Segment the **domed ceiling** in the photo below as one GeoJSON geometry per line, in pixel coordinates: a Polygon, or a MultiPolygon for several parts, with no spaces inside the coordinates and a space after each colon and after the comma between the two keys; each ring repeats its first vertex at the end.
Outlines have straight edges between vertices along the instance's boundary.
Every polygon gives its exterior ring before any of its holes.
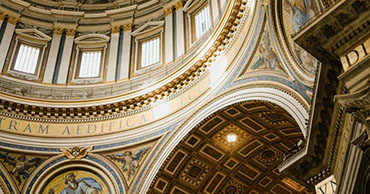
{"type": "Polygon", "coordinates": [[[299,140],[303,140],[302,133],[294,120],[286,111],[274,104],[262,101],[252,101],[227,107],[215,113],[195,127],[176,147],[161,168],[152,184],[149,193],[175,193],[181,194],[204,193],[215,193],[232,194],[251,193],[255,194],[262,193],[288,194],[293,193],[309,193],[305,188],[280,172],[277,167],[283,160],[285,155],[293,150],[299,140]],[[236,141],[228,140],[229,135],[235,135],[236,141]]]}

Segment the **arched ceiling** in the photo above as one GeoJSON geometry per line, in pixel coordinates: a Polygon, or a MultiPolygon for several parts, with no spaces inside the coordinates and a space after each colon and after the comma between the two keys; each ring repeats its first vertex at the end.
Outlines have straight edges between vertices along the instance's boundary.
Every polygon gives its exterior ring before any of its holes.
{"type": "Polygon", "coordinates": [[[148,193],[185,193],[228,193],[276,193],[280,194],[291,193],[309,193],[305,188],[278,171],[277,166],[282,162],[283,158],[303,137],[298,126],[292,117],[280,107],[274,104],[262,101],[253,101],[229,106],[215,113],[199,124],[178,144],[162,166],[152,184],[148,193]],[[230,134],[234,134],[238,137],[235,143],[228,142],[226,137],[230,134]]]}

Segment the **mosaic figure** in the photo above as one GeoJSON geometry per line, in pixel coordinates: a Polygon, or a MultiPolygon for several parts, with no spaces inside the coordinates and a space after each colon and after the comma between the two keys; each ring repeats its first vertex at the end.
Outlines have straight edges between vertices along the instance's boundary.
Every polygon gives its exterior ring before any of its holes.
{"type": "Polygon", "coordinates": [[[17,157],[11,156],[7,153],[5,154],[1,154],[0,152],[0,158],[4,160],[3,161],[4,163],[8,163],[9,165],[13,166],[13,170],[12,168],[11,172],[14,176],[18,182],[18,185],[21,185],[23,177],[23,181],[24,180],[28,178],[30,174],[29,170],[31,167],[35,167],[42,163],[43,159],[39,158],[35,158],[27,159],[26,156],[22,155],[17,157]]]}
{"type": "Polygon", "coordinates": [[[285,0],[284,3],[284,7],[291,17],[292,25],[295,32],[298,32],[299,28],[309,20],[307,19],[309,19],[315,15],[316,11],[316,7],[313,1],[311,0],[285,0]]]}
{"type": "MultiPolygon", "coordinates": [[[[88,177],[84,177],[77,180],[76,179],[76,175],[75,177],[74,173],[70,173],[65,176],[65,182],[66,186],[62,192],[59,194],[98,194],[102,191],[102,187],[97,181],[92,178],[88,177]]],[[[55,194],[54,188],[50,188],[52,189],[49,189],[48,194],[55,194]]]]}
{"type": "Polygon", "coordinates": [[[264,33],[262,34],[261,41],[258,48],[258,58],[255,63],[251,66],[251,69],[268,69],[275,70],[276,68],[281,69],[282,69],[281,65],[277,57],[277,55],[273,49],[271,44],[269,34],[268,36],[267,28],[266,28],[264,33]]]}
{"type": "Polygon", "coordinates": [[[142,158],[149,149],[149,147],[145,147],[138,150],[133,154],[132,151],[127,151],[122,154],[123,153],[119,153],[112,155],[108,155],[106,156],[114,160],[122,163],[122,171],[128,173],[128,179],[135,175],[136,171],[139,166],[139,163],[142,158]]]}

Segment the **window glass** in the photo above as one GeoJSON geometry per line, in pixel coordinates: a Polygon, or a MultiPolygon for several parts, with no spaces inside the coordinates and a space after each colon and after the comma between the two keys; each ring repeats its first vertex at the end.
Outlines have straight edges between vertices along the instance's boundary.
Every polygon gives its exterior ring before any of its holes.
{"type": "Polygon", "coordinates": [[[35,73],[38,62],[40,52],[40,48],[21,44],[19,48],[17,56],[14,67],[14,70],[30,74],[34,74],[35,73]]]}
{"type": "Polygon", "coordinates": [[[82,78],[95,77],[99,77],[100,68],[101,64],[101,59],[102,51],[90,51],[86,52],[82,52],[81,62],[80,66],[79,77],[82,78]]]}
{"type": "Polygon", "coordinates": [[[161,38],[157,37],[141,43],[141,67],[143,68],[156,63],[160,62],[160,39],[161,38]]]}
{"type": "Polygon", "coordinates": [[[195,29],[196,39],[198,39],[206,32],[210,29],[211,25],[210,17],[209,6],[205,6],[203,9],[198,12],[195,16],[195,29]]]}

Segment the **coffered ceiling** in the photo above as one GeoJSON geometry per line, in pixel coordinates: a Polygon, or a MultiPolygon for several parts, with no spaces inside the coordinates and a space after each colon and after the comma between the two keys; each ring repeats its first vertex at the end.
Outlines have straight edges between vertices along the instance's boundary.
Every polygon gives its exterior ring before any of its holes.
{"type": "Polygon", "coordinates": [[[277,170],[277,165],[282,162],[284,156],[303,136],[298,126],[294,120],[288,113],[278,106],[267,102],[259,101],[254,101],[227,107],[215,113],[196,126],[172,152],[157,174],[151,186],[149,193],[174,193],[183,194],[206,193],[223,193],[227,194],[236,193],[274,193],[278,194],[301,193],[309,193],[306,189],[277,170]],[[236,135],[236,142],[228,141],[228,135],[236,135]]]}

